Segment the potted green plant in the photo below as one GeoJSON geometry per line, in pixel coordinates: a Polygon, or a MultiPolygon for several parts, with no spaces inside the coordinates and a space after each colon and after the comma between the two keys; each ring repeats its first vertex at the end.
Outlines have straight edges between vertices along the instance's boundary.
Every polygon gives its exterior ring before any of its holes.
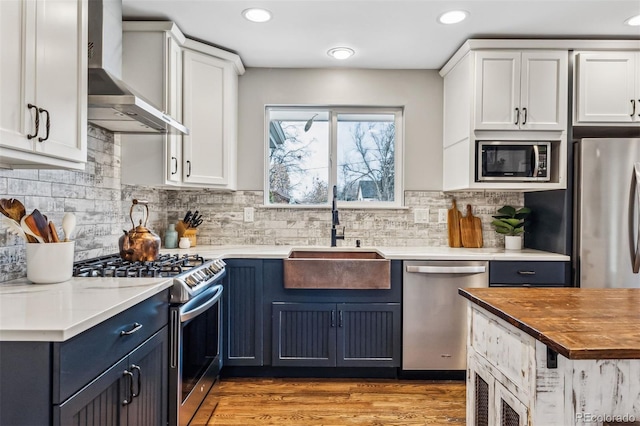
{"type": "Polygon", "coordinates": [[[517,209],[514,207],[509,205],[505,205],[497,211],[498,214],[493,216],[492,224],[495,228],[496,232],[505,236],[505,249],[518,250],[522,248],[522,235],[524,231],[524,227],[527,217],[531,214],[531,209],[524,207],[517,209]]]}

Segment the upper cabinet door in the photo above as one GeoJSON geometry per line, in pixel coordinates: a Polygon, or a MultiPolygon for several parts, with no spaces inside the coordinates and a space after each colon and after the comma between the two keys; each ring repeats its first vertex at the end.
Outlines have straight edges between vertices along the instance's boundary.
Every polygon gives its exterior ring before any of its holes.
{"type": "Polygon", "coordinates": [[[231,95],[232,81],[235,75],[227,61],[188,49],[184,51],[183,62],[184,71],[183,114],[184,123],[191,132],[183,137],[183,181],[190,183],[214,185],[224,187],[229,183],[231,164],[230,150],[235,147],[235,141],[229,136],[236,133],[230,131],[235,125],[234,121],[226,122],[231,119],[233,110],[227,108],[228,99],[231,95]]]}
{"type": "Polygon", "coordinates": [[[566,130],[568,93],[568,51],[523,51],[522,56],[522,66],[519,128],[529,130],[566,130]]]}
{"type": "Polygon", "coordinates": [[[81,168],[86,159],[87,47],[87,0],[2,0],[0,4],[0,45],[2,58],[0,86],[2,95],[0,101],[0,145],[13,150],[3,152],[2,162],[12,166],[47,166],[81,168]]]}
{"type": "Polygon", "coordinates": [[[36,109],[28,109],[26,98],[33,98],[33,85],[27,85],[25,80],[29,77],[33,78],[33,71],[28,74],[26,70],[35,70],[35,56],[33,52],[33,40],[27,42],[26,38],[29,33],[28,28],[33,32],[36,2],[13,0],[0,1],[0,55],[2,59],[0,63],[0,145],[20,150],[33,151],[35,139],[28,139],[26,135],[35,133],[35,119],[38,114],[36,109]]]}
{"type": "Polygon", "coordinates": [[[84,139],[86,139],[87,61],[87,27],[78,24],[86,21],[86,8],[78,0],[39,0],[37,4],[35,53],[36,57],[35,94],[34,103],[44,110],[41,114],[41,126],[45,125],[43,138],[49,137],[46,141],[36,144],[36,150],[44,154],[79,161],[86,161],[86,148],[84,139]]]}
{"type": "Polygon", "coordinates": [[[476,54],[475,128],[481,130],[517,130],[519,126],[520,73],[520,52],[508,51],[481,51],[476,54]]]}
{"type": "MultiPolygon", "coordinates": [[[[167,97],[168,113],[177,120],[182,121],[182,83],[183,79],[182,74],[182,49],[178,42],[172,37],[167,37],[167,85],[165,92],[167,97]]],[[[179,134],[169,134],[167,136],[166,171],[167,169],[166,177],[167,181],[178,183],[182,182],[182,170],[183,166],[182,151],[182,140],[183,136],[179,134]]]]}
{"type": "Polygon", "coordinates": [[[634,52],[589,52],[577,54],[576,103],[575,123],[625,123],[640,122],[640,91],[636,86],[640,80],[640,71],[637,66],[638,54],[634,52]]]}
{"type": "Polygon", "coordinates": [[[476,110],[475,129],[480,130],[566,130],[568,71],[568,51],[481,51],[476,54],[476,110]]]}

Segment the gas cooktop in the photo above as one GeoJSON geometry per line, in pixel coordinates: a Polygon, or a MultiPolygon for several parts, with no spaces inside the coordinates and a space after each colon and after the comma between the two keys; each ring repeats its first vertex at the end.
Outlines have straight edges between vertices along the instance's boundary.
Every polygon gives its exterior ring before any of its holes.
{"type": "Polygon", "coordinates": [[[219,259],[205,259],[197,254],[189,255],[179,255],[161,254],[157,260],[148,262],[133,262],[122,259],[118,253],[105,256],[78,261],[74,263],[73,276],[82,277],[124,277],[128,278],[141,277],[172,277],[174,282],[171,291],[171,302],[176,303],[185,302],[221,280],[225,274],[225,263],[219,259]]]}

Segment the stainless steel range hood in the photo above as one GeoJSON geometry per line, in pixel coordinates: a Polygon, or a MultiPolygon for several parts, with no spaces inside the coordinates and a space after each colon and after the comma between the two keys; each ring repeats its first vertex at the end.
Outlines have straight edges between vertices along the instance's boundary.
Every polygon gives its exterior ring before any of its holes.
{"type": "Polygon", "coordinates": [[[89,39],[88,102],[88,122],[117,133],[178,133],[189,134],[188,129],[178,121],[156,108],[121,81],[122,59],[122,0],[89,0],[89,13],[88,35],[89,39]]]}

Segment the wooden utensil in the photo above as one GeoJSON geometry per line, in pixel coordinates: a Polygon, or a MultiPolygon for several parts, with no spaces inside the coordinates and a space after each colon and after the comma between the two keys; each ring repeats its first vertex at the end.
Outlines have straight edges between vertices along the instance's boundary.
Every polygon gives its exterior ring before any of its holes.
{"type": "Polygon", "coordinates": [[[0,213],[9,218],[14,220],[15,222],[20,223],[21,219],[26,214],[26,210],[23,204],[19,200],[11,198],[13,199],[0,199],[0,213]]]}
{"type": "Polygon", "coordinates": [[[62,225],[63,231],[65,235],[64,242],[70,241],[70,237],[74,230],[76,225],[76,216],[72,213],[65,213],[62,220],[62,225]]]}
{"type": "Polygon", "coordinates": [[[460,219],[460,223],[461,239],[463,247],[468,248],[480,248],[483,246],[482,227],[481,218],[473,216],[471,204],[467,204],[467,212],[466,216],[460,219]]]}
{"type": "Polygon", "coordinates": [[[452,201],[452,208],[448,209],[447,221],[448,229],[448,242],[450,247],[462,247],[461,233],[460,228],[460,220],[462,216],[461,212],[457,208],[456,201],[454,198],[452,201]]]}
{"type": "Polygon", "coordinates": [[[39,235],[42,237],[44,242],[47,243],[51,242],[49,227],[49,222],[45,216],[37,209],[34,209],[31,215],[37,227],[39,235]]]}
{"type": "Polygon", "coordinates": [[[50,237],[50,242],[60,242],[58,234],[54,224],[52,221],[49,221],[48,225],[50,237]]]}
{"type": "Polygon", "coordinates": [[[29,243],[43,243],[44,241],[42,237],[39,233],[39,231],[34,219],[29,215],[25,215],[21,220],[21,226],[27,237],[29,243]]]}

